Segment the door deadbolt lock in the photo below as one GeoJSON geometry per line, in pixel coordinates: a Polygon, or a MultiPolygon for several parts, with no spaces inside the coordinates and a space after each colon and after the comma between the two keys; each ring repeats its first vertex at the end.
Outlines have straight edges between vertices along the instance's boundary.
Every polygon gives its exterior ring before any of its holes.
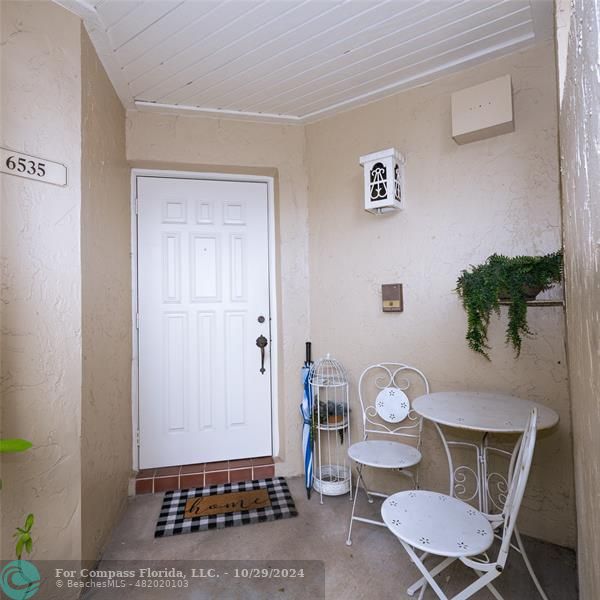
{"type": "Polygon", "coordinates": [[[265,322],[265,317],[262,315],[260,315],[257,320],[261,324],[265,322]]]}

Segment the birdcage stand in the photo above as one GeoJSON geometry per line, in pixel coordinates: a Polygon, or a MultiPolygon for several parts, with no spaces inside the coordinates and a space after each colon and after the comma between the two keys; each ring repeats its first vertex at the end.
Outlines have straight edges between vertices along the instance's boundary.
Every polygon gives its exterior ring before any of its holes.
{"type": "Polygon", "coordinates": [[[323,496],[335,496],[347,494],[352,498],[351,470],[347,452],[350,444],[350,415],[348,378],[342,365],[328,354],[325,358],[318,359],[312,366],[309,377],[309,384],[314,408],[312,418],[315,449],[315,462],[313,487],[320,495],[320,502],[323,503],[323,496]]]}

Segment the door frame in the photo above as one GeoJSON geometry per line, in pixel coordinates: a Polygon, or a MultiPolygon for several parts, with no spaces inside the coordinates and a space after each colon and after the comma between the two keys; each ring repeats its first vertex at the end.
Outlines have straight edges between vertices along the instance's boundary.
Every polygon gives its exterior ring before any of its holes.
{"type": "Polygon", "coordinates": [[[138,228],[137,205],[137,177],[146,177],[262,183],[267,184],[269,294],[270,324],[270,350],[271,428],[273,456],[278,456],[279,450],[278,364],[279,337],[278,332],[276,237],[274,185],[274,178],[270,176],[204,172],[133,168],[131,172],[131,253],[132,287],[132,381],[133,469],[139,471],[139,342],[138,316],[138,228]]]}

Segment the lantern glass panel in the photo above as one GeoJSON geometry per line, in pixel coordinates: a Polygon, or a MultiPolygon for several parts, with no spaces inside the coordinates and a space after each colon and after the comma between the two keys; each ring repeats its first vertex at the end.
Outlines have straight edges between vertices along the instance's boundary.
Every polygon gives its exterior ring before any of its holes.
{"type": "Polygon", "coordinates": [[[370,171],[370,199],[372,202],[382,200],[387,197],[387,170],[384,164],[380,162],[376,162],[372,167],[370,171]]]}

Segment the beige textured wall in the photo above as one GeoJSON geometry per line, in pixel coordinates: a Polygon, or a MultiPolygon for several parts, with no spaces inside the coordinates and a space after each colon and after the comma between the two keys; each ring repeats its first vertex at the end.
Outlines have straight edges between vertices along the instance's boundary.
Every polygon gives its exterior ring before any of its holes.
{"type": "MultiPolygon", "coordinates": [[[[523,532],[570,547],[575,543],[575,525],[570,418],[564,343],[564,317],[561,308],[530,309],[529,322],[537,337],[525,341],[518,361],[504,344],[505,308],[501,319],[490,324],[491,363],[468,349],[465,340],[466,316],[457,296],[452,291],[461,269],[479,263],[492,253],[535,254],[556,250],[561,243],[557,142],[556,82],[552,43],[470,69],[418,88],[308,126],[306,154],[309,172],[310,290],[311,333],[317,356],[330,352],[346,365],[354,383],[365,366],[384,359],[410,362],[427,373],[433,390],[475,389],[506,392],[542,402],[560,413],[560,427],[540,436],[521,521],[523,532]],[[450,93],[508,73],[512,76],[516,132],[459,147],[451,140],[450,93]],[[361,155],[393,146],[406,154],[407,208],[402,213],[379,217],[363,211],[361,155]],[[402,314],[381,313],[380,284],[403,282],[405,310],[402,314]]],[[[431,427],[426,427],[422,485],[445,490],[448,477],[444,455],[431,427]]],[[[358,398],[354,395],[355,416],[355,437],[358,433],[358,398]]]]}
{"type": "Polygon", "coordinates": [[[63,163],[68,167],[68,186],[60,187],[1,174],[2,191],[2,283],[1,294],[2,326],[2,436],[30,438],[35,447],[25,454],[2,456],[2,559],[14,556],[12,532],[30,511],[35,513],[34,555],[36,559],[80,557],[80,511],[81,325],[80,205],[81,109],[80,20],[50,2],[2,2],[1,64],[2,92],[1,104],[2,145],[63,163]]]}
{"type": "Polygon", "coordinates": [[[126,503],[132,458],[131,386],[131,279],[130,256],[130,173],[125,154],[125,112],[104,70],[86,33],[82,27],[82,184],[81,219],[83,376],[81,450],[82,486],[82,557],[91,560],[96,558],[126,503]]]}
{"type": "Polygon", "coordinates": [[[600,361],[600,83],[598,59],[600,31],[600,6],[597,0],[576,0],[572,6],[564,91],[560,119],[560,136],[561,140],[564,238],[565,249],[567,333],[572,410],[578,523],[578,562],[581,600],[595,600],[600,597],[600,515],[598,511],[600,494],[600,361]]]}
{"type": "Polygon", "coordinates": [[[34,558],[96,558],[126,501],[131,464],[131,405],[130,401],[131,335],[131,305],[129,205],[129,176],[125,153],[125,114],[77,17],[51,2],[2,2],[2,145],[64,163],[68,169],[68,185],[62,188],[2,174],[2,435],[29,438],[35,448],[22,455],[2,456],[2,558],[13,555],[12,531],[31,510],[35,515],[34,558]]]}
{"type": "Polygon", "coordinates": [[[567,64],[567,52],[569,35],[571,11],[571,0],[555,0],[555,34],[557,73],[557,77],[559,92],[559,102],[562,102],[567,64]]]}
{"type": "Polygon", "coordinates": [[[304,359],[304,343],[309,337],[307,240],[307,183],[305,165],[304,131],[302,127],[264,124],[130,111],[127,118],[127,156],[133,166],[199,171],[254,173],[274,175],[276,179],[276,210],[279,316],[279,395],[277,399],[279,410],[280,447],[278,473],[284,475],[301,473],[302,465],[300,443],[301,422],[298,416],[300,396],[299,381],[299,369],[304,359]]]}

